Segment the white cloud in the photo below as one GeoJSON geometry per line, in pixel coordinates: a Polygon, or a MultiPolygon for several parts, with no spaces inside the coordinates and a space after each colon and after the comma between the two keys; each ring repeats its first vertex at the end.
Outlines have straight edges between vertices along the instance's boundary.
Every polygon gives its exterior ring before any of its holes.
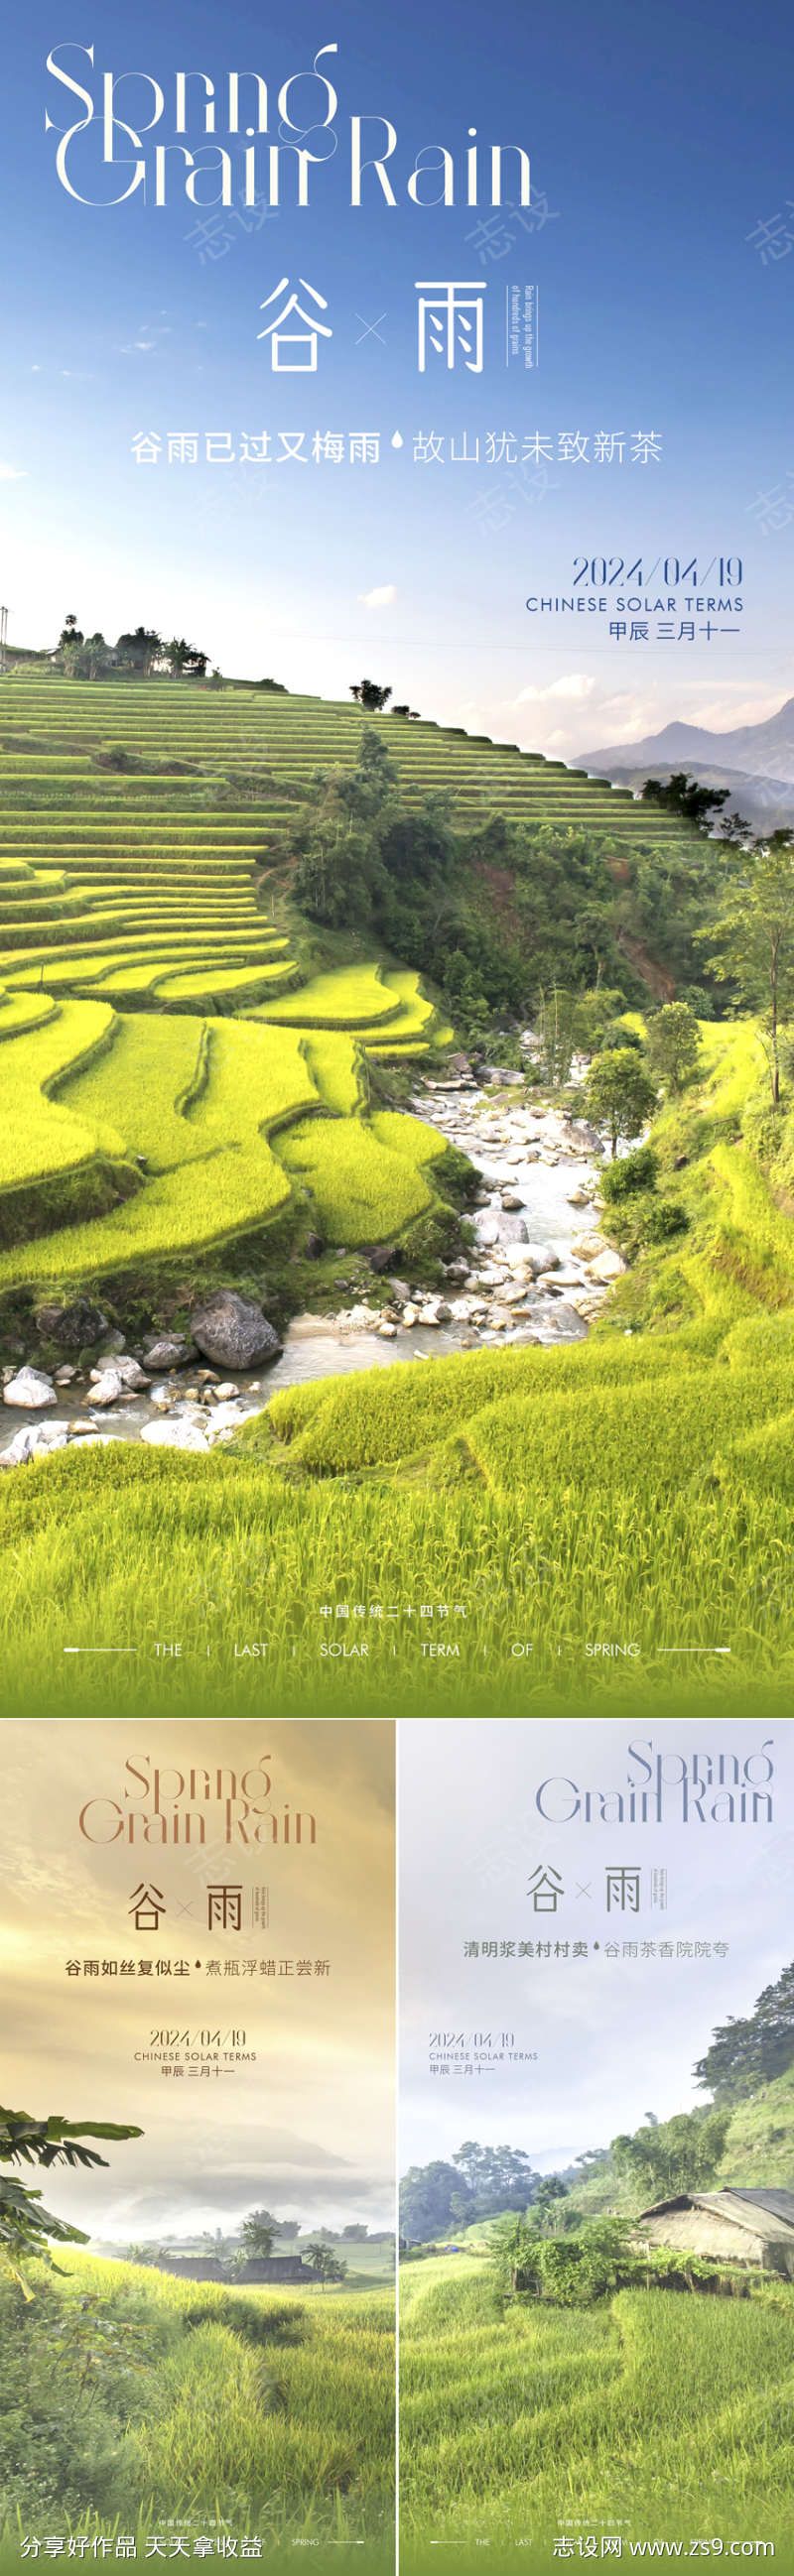
{"type": "Polygon", "coordinates": [[[397,600],[397,590],[395,585],[389,584],[374,588],[367,593],[358,595],[359,602],[369,609],[377,609],[389,607],[397,600]]]}
{"type": "Polygon", "coordinates": [[[129,344],[121,344],[120,354],[150,353],[155,347],[155,341],[141,338],[129,344]]]}
{"type": "Polygon", "coordinates": [[[10,482],[26,478],[25,469],[16,469],[8,463],[0,461],[0,482],[10,482]]]}
{"type": "Polygon", "coordinates": [[[544,688],[531,684],[522,691],[514,702],[517,705],[531,704],[540,705],[561,701],[580,703],[588,699],[597,685],[593,677],[578,672],[562,676],[544,688]]]}

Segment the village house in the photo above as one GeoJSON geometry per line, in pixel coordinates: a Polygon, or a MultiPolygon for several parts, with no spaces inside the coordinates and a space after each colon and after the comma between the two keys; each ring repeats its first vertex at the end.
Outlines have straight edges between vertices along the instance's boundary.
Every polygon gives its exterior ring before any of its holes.
{"type": "MultiPolygon", "coordinates": [[[[234,2286],[258,2284],[281,2285],[298,2283],[315,2286],[315,2276],[300,2256],[282,2255],[263,2258],[251,2258],[234,2275],[234,2286]]],[[[178,2279],[199,2283],[231,2281],[229,2267],[215,2257],[185,2256],[163,2256],[153,2267],[178,2279]]]]}
{"type": "Polygon", "coordinates": [[[634,2223],[635,2243],[643,2249],[666,2248],[704,2259],[756,2267],[794,2279],[794,2190],[737,2188],[714,2191],[695,2191],[656,2203],[639,2214],[634,2223]]]}

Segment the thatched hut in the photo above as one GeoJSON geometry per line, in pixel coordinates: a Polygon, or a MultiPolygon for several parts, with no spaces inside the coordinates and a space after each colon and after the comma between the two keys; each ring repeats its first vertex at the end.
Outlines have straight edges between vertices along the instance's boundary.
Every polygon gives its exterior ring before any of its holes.
{"type": "Polygon", "coordinates": [[[707,2260],[755,2267],[794,2279],[794,2190],[733,2188],[716,2191],[695,2191],[660,2202],[641,2212],[633,2224],[634,2243],[643,2249],[664,2248],[707,2260]]]}
{"type": "Polygon", "coordinates": [[[239,2286],[266,2284],[272,2285],[304,2283],[315,2286],[315,2276],[299,2256],[276,2256],[249,2258],[247,2262],[232,2274],[228,2264],[223,2264],[216,2258],[164,2256],[153,2267],[177,2279],[196,2283],[217,2282],[239,2286]]]}

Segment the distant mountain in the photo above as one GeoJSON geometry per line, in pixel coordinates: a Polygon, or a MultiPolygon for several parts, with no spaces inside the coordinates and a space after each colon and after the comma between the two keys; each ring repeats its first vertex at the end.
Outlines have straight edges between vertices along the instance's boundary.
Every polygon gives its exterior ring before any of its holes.
{"type": "Polygon", "coordinates": [[[762,723],[717,732],[675,721],[653,736],[581,754],[577,764],[596,776],[607,776],[614,784],[639,788],[648,776],[668,777],[672,771],[684,768],[703,785],[728,788],[731,805],[764,830],[794,823],[794,698],[789,698],[776,714],[762,723]]]}
{"type": "Polygon", "coordinates": [[[772,717],[761,723],[717,732],[679,722],[671,723],[655,735],[584,754],[580,765],[610,776],[615,765],[653,775],[653,763],[669,770],[700,763],[794,785],[794,696],[772,717]]]}

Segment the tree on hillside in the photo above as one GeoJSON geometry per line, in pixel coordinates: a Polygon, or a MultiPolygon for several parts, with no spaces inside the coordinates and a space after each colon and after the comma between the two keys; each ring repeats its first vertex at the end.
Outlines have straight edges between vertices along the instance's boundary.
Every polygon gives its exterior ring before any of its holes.
{"type": "Polygon", "coordinates": [[[311,2242],[306,2250],[306,2261],[323,2286],[343,2280],[347,2274],[348,2267],[345,2261],[334,2254],[328,2243],[318,2237],[311,2242]]]}
{"type": "Polygon", "coordinates": [[[80,675],[94,681],[111,667],[112,656],[101,629],[88,637],[80,657],[80,675]]]}
{"type": "Polygon", "coordinates": [[[162,639],[156,631],[146,629],[142,624],[133,631],[126,631],[119,636],[116,647],[117,659],[120,667],[132,670],[139,676],[148,677],[155,661],[159,660],[164,650],[162,639]]]}
{"type": "Polygon", "coordinates": [[[671,1093],[679,1094],[686,1082],[697,1070],[701,1046],[700,1034],[696,1018],[684,1002],[671,1002],[663,1005],[649,1021],[646,1045],[647,1062],[654,1077],[671,1093]]]}
{"type": "Polygon", "coordinates": [[[713,2110],[680,2114],[653,2127],[644,2126],[632,2134],[621,2134],[610,2143],[617,2174],[626,2175],[642,2194],[654,2198],[669,2197],[708,2186],[713,2179],[723,2151],[730,2118],[729,2111],[713,2110]]]}
{"type": "Polygon", "coordinates": [[[758,2087],[772,2081],[794,2065],[794,1961],[785,1968],[777,1982],[762,1991],[751,2014],[744,2019],[731,2017],[714,2031],[710,2045],[694,2070],[697,2083],[713,2093],[717,2102],[731,2104],[751,2095],[758,2087]]]}
{"type": "Polygon", "coordinates": [[[577,1018],[577,997],[556,984],[550,990],[541,993],[536,1014],[539,1045],[538,1050],[545,1080],[552,1088],[557,1089],[568,1083],[576,1044],[577,1018]]]}
{"type": "Polygon", "coordinates": [[[782,1027],[794,1010],[794,842],[782,831],[726,862],[730,869],[729,890],[709,928],[697,935],[713,947],[707,963],[718,979],[731,982],[743,1008],[760,1014],[768,1062],[773,1109],[778,1110],[781,1092],[780,1040],[782,1027]]]}
{"type": "Polygon", "coordinates": [[[271,2254],[277,2225],[268,2210],[255,2210],[244,2219],[240,2233],[243,2259],[267,2259],[271,2254]]]}
{"type": "Polygon", "coordinates": [[[187,642],[185,638],[173,637],[164,647],[172,675],[178,678],[186,676],[203,678],[206,673],[208,658],[207,653],[187,642]]]}
{"type": "Polygon", "coordinates": [[[646,780],[641,791],[642,801],[680,816],[692,824],[695,829],[704,833],[710,830],[712,819],[721,812],[728,799],[729,789],[704,789],[684,771],[672,774],[666,783],[652,777],[646,780]]]}
{"type": "Polygon", "coordinates": [[[616,1158],[618,1141],[636,1136],[656,1106],[656,1090],[645,1069],[641,1056],[634,1047],[624,1046],[607,1050],[597,1057],[587,1078],[586,1088],[589,1113],[595,1124],[606,1127],[610,1136],[612,1160],[616,1158]]]}
{"type": "Polygon", "coordinates": [[[361,735],[356,766],[351,770],[338,769],[330,773],[318,773],[324,779],[327,792],[326,801],[343,815],[359,819],[373,819],[381,817],[399,789],[399,771],[389,754],[386,744],[381,736],[367,729],[361,735]]]}
{"type": "Polygon", "coordinates": [[[568,2188],[560,2176],[552,2174],[541,2178],[537,2186],[531,2206],[531,2219],[541,2233],[553,2230],[557,2205],[568,2197],[568,2188]]]}
{"type": "Polygon", "coordinates": [[[494,2213],[509,2206],[523,2208],[538,2188],[538,2177],[526,2152],[504,2145],[486,2148],[476,2141],[465,2141],[451,2161],[461,2174],[474,2203],[473,2215],[479,2216],[494,2213]]]}
{"type": "Polygon", "coordinates": [[[426,2166],[410,2168],[401,2185],[401,2222],[403,2233],[407,2239],[423,2242],[447,2233],[452,2223],[466,2223],[466,2216],[473,2215],[473,2196],[466,2188],[453,2164],[437,2158],[426,2166]]]}
{"type": "Polygon", "coordinates": [[[351,684],[350,692],[354,699],[368,712],[384,712],[392,693],[391,687],[374,683],[371,679],[366,678],[356,684],[351,684]]]}
{"type": "MultiPolygon", "coordinates": [[[[56,2162],[84,2170],[108,2164],[105,2158],[81,2142],[87,2138],[118,2142],[143,2135],[137,2127],[91,2122],[67,2123],[57,2114],[40,2121],[23,2112],[0,2107],[0,2164],[31,2165],[47,2169],[56,2162]]],[[[49,2261],[49,2241],[87,2243],[86,2233],[56,2216],[44,2207],[39,2193],[0,2173],[0,2256],[28,2298],[31,2294],[18,2266],[35,2255],[49,2261]]]]}
{"type": "Polygon", "coordinates": [[[65,676],[72,678],[77,677],[81,652],[84,642],[83,631],[79,628],[76,615],[70,612],[66,617],[58,642],[58,654],[61,666],[65,676]]]}

